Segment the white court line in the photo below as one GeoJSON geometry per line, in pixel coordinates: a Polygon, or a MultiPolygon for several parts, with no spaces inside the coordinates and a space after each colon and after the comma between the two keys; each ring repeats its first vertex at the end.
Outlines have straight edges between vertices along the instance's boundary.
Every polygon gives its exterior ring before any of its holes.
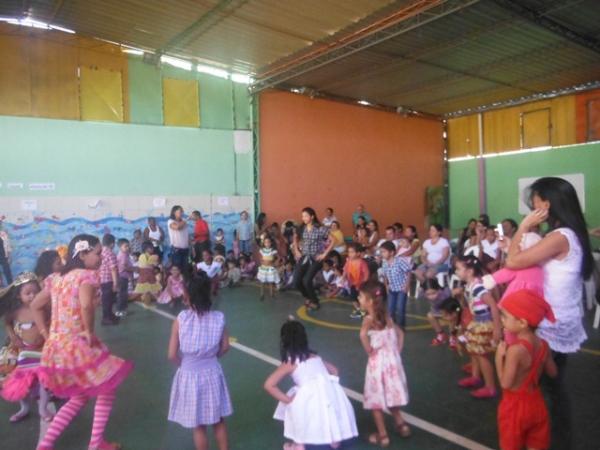
{"type": "MultiPolygon", "coordinates": [[[[491,448],[441,427],[403,411],[402,414],[406,421],[412,425],[448,441],[470,450],[492,450],[491,448]]],[[[231,342],[231,346],[242,352],[254,357],[274,366],[280,366],[281,361],[266,354],[246,346],[237,342],[231,342]]],[[[135,303],[146,309],[171,320],[175,320],[176,316],[154,307],[149,307],[141,303],[137,302],[135,303]]],[[[342,387],[349,398],[362,403],[363,399],[363,395],[348,388],[342,387]]]]}

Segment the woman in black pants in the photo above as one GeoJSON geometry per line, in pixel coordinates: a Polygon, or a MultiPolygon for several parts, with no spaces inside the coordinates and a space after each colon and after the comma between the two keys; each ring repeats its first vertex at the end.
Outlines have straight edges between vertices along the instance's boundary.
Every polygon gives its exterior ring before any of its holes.
{"type": "Polygon", "coordinates": [[[307,207],[302,210],[302,219],[303,225],[299,236],[294,239],[293,249],[297,262],[294,274],[294,286],[301,292],[305,299],[305,305],[308,310],[315,310],[320,308],[319,299],[313,285],[313,279],[322,267],[322,262],[333,247],[333,241],[328,241],[329,231],[327,227],[320,225],[314,209],[307,207]]]}

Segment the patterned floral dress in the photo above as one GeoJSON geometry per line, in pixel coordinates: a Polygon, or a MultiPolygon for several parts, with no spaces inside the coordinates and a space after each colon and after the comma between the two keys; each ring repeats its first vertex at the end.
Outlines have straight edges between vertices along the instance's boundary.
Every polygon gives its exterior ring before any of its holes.
{"type": "Polygon", "coordinates": [[[132,363],[110,354],[107,347],[99,342],[91,346],[85,340],[81,303],[79,297],[79,290],[82,285],[87,284],[99,289],[99,279],[97,271],[82,269],[76,269],[63,276],[53,275],[45,279],[45,288],[50,291],[52,302],[52,311],[50,333],[43,349],[38,375],[42,385],[57,396],[67,398],[77,395],[95,396],[113,391],[127,376],[133,367],[132,363]]]}
{"type": "Polygon", "coordinates": [[[369,357],[367,364],[364,389],[364,398],[363,405],[364,409],[373,410],[404,406],[408,404],[409,398],[406,376],[404,371],[400,354],[398,350],[398,343],[396,329],[392,325],[380,330],[369,330],[370,344],[374,351],[369,357]]]}

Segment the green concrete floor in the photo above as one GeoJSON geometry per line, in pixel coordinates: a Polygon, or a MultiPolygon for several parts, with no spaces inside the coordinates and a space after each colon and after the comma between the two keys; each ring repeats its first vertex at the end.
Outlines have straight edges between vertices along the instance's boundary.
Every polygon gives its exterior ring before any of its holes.
{"type": "MultiPolygon", "coordinates": [[[[166,421],[171,380],[175,370],[165,358],[171,323],[167,318],[133,304],[130,309],[133,313],[117,327],[105,328],[98,327],[98,334],[115,354],[135,361],[136,369],[120,389],[107,432],[107,437],[122,443],[125,450],[193,450],[191,432],[166,421]]],[[[428,346],[433,332],[429,329],[418,329],[407,332],[403,359],[408,378],[411,401],[405,410],[410,414],[492,448],[498,448],[495,421],[496,401],[477,401],[455,385],[461,376],[460,365],[465,361],[446,348],[428,346]]],[[[283,443],[282,424],[271,418],[277,403],[262,390],[262,383],[275,366],[233,348],[222,360],[234,404],[234,414],[228,421],[231,449],[258,450],[280,449],[283,443]]],[[[279,328],[290,313],[296,315],[302,299],[295,293],[279,293],[276,299],[258,300],[258,289],[252,286],[223,290],[215,305],[226,313],[230,334],[242,344],[277,359],[279,328]]],[[[597,406],[600,401],[600,385],[595,381],[600,368],[600,332],[592,330],[586,316],[586,325],[590,338],[584,346],[589,350],[571,357],[568,378],[573,398],[577,445],[573,450],[596,449],[600,440],[600,420],[597,406]]],[[[311,346],[340,369],[342,385],[361,393],[366,357],[360,345],[357,330],[334,329],[306,321],[311,346]]],[[[17,409],[15,405],[0,401],[0,448],[4,450],[34,450],[39,428],[37,414],[14,426],[8,423],[8,416],[17,409]]],[[[413,426],[413,436],[406,440],[392,435],[391,449],[454,449],[462,447],[413,426]]],[[[88,406],[59,441],[57,449],[86,450],[91,426],[92,407],[88,406]]],[[[328,302],[312,317],[338,325],[358,326],[358,322],[348,318],[351,305],[341,302],[328,302]]],[[[343,449],[358,450],[377,448],[366,442],[365,435],[374,430],[371,418],[358,402],[353,401],[361,437],[343,444],[343,449]]],[[[409,326],[422,326],[426,307],[423,301],[409,300],[409,326]]],[[[160,308],[173,313],[169,308],[160,308]]]]}

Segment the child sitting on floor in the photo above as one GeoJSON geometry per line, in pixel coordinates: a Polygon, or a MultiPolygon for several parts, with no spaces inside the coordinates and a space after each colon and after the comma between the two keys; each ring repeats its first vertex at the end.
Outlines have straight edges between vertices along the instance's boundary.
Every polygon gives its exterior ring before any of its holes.
{"type": "Polygon", "coordinates": [[[157,302],[163,304],[170,304],[174,307],[177,301],[183,297],[184,293],[184,281],[181,269],[177,266],[173,265],[169,270],[169,275],[167,279],[166,287],[162,291],[158,297],[157,302]]]}

